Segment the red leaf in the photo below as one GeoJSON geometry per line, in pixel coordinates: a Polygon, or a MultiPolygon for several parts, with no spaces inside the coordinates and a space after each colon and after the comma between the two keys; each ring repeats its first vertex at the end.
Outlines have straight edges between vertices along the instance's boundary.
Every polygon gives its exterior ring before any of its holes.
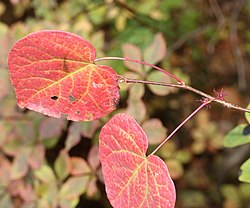
{"type": "Polygon", "coordinates": [[[19,107],[26,108],[54,117],[58,118],[65,114],[69,120],[79,121],[80,120],[93,120],[102,117],[111,112],[115,109],[115,104],[119,98],[119,91],[117,83],[117,75],[112,68],[105,66],[95,65],[94,60],[96,56],[96,49],[88,42],[79,36],[67,32],[51,30],[52,31],[42,31],[33,33],[18,41],[12,48],[9,54],[8,61],[10,77],[16,93],[17,100],[19,107]]]}
{"type": "Polygon", "coordinates": [[[147,138],[144,132],[132,117],[126,114],[116,114],[102,129],[100,135],[100,157],[107,195],[111,203],[114,207],[124,208],[139,207],[143,208],[166,207],[174,207],[176,197],[174,184],[171,179],[165,163],[158,157],[154,155],[147,156],[145,155],[148,147],[147,138]]]}

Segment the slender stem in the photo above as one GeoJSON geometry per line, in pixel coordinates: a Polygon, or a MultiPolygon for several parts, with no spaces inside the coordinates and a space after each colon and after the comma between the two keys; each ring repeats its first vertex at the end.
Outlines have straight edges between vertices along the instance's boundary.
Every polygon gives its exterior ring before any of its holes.
{"type": "Polygon", "coordinates": [[[131,62],[140,64],[145,65],[158,70],[166,74],[170,77],[177,81],[179,83],[177,84],[183,85],[185,84],[184,81],[172,74],[168,72],[163,69],[152,64],[150,64],[146,62],[141,61],[128,58],[124,57],[103,57],[101,58],[97,58],[93,61],[96,62],[106,60],[119,60],[131,62]]]}
{"type": "Polygon", "coordinates": [[[149,66],[150,67],[154,68],[166,74],[178,82],[178,84],[167,83],[150,81],[140,80],[130,79],[119,75],[120,81],[120,82],[133,83],[147,84],[165,86],[179,88],[191,91],[204,97],[209,99],[210,100],[218,103],[230,108],[241,111],[250,113],[250,109],[243,108],[233,104],[229,103],[224,100],[220,98],[216,98],[205,93],[192,87],[185,84],[184,81],[172,74],[164,70],[163,69],[151,64],[137,60],[132,59],[128,58],[120,57],[103,57],[101,58],[97,58],[93,61],[96,62],[106,60],[119,60],[132,62],[149,66]]]}
{"type": "Polygon", "coordinates": [[[153,155],[166,143],[178,130],[190,119],[201,109],[212,101],[212,100],[207,99],[206,101],[205,101],[193,112],[183,121],[177,126],[165,140],[149,155],[153,155]]]}
{"type": "Polygon", "coordinates": [[[120,81],[120,82],[131,83],[148,84],[153,85],[164,86],[178,88],[188,90],[200,95],[203,97],[207,98],[210,100],[218,103],[221,104],[226,107],[229,108],[241,111],[250,113],[250,109],[243,108],[225,101],[225,100],[218,98],[214,97],[199,90],[185,84],[176,84],[160,82],[149,81],[132,79],[119,75],[120,81]]]}

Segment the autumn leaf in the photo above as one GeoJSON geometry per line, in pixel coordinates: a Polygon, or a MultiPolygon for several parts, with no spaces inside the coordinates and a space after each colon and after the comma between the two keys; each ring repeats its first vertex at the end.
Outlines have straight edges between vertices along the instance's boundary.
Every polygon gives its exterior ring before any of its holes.
{"type": "Polygon", "coordinates": [[[19,107],[26,108],[54,117],[58,118],[63,115],[67,115],[67,119],[76,121],[83,120],[94,120],[102,117],[113,111],[116,107],[116,104],[119,99],[119,91],[117,83],[117,75],[113,69],[107,66],[95,65],[94,61],[96,57],[96,50],[91,44],[81,37],[67,32],[52,30],[50,31],[42,31],[33,33],[16,42],[10,51],[8,58],[8,64],[11,81],[14,87],[19,107]]]}
{"type": "Polygon", "coordinates": [[[54,168],[55,171],[58,178],[62,181],[66,178],[67,178],[69,174],[71,169],[70,164],[71,166],[70,157],[67,151],[63,149],[64,150],[61,150],[58,156],[55,161],[54,168]]]}
{"type": "Polygon", "coordinates": [[[141,100],[143,99],[135,99],[132,97],[129,98],[127,102],[127,106],[126,113],[133,116],[136,120],[137,121],[140,123],[145,119],[146,113],[146,108],[145,103],[141,100]]]}
{"type": "Polygon", "coordinates": [[[167,52],[166,45],[165,41],[162,34],[161,33],[157,33],[154,37],[154,38],[152,42],[146,49],[144,52],[144,60],[149,63],[154,64],[155,64],[161,61],[165,58],[167,52]]]}
{"type": "Polygon", "coordinates": [[[143,122],[142,127],[146,133],[148,137],[149,143],[149,144],[153,145],[154,144],[158,144],[164,140],[165,137],[166,139],[167,132],[166,128],[163,125],[161,121],[161,120],[154,118],[153,119],[145,120],[147,121],[143,122]]]}
{"type": "Polygon", "coordinates": [[[56,182],[56,178],[55,174],[50,166],[46,165],[42,165],[42,166],[35,170],[34,172],[34,176],[42,182],[46,184],[52,184],[56,182]]]}
{"type": "Polygon", "coordinates": [[[174,207],[176,197],[174,184],[170,177],[166,164],[158,157],[154,155],[145,156],[148,146],[148,142],[145,133],[132,117],[126,114],[116,114],[102,129],[100,135],[100,144],[99,148],[103,174],[106,187],[107,196],[114,208],[126,208],[139,207],[143,208],[164,207],[174,207]]]}
{"type": "Polygon", "coordinates": [[[65,125],[65,120],[61,119],[57,119],[49,117],[45,117],[42,121],[39,128],[39,138],[42,140],[51,139],[57,137],[59,137],[65,125]]]}
{"type": "MultiPolygon", "coordinates": [[[[168,76],[162,76],[162,72],[158,71],[152,71],[148,74],[147,79],[149,81],[153,81],[160,82],[171,83],[171,78],[168,76]]],[[[163,96],[165,96],[172,92],[176,91],[176,89],[165,87],[153,85],[148,85],[149,89],[156,95],[163,96]]]]}
{"type": "Polygon", "coordinates": [[[59,197],[63,199],[73,199],[78,197],[84,192],[85,192],[87,185],[88,179],[89,181],[89,176],[75,176],[71,177],[63,184],[59,193],[59,197]]]}
{"type": "Polygon", "coordinates": [[[11,179],[14,180],[19,179],[25,175],[27,174],[28,170],[27,155],[23,154],[18,154],[20,155],[16,156],[13,162],[11,173],[11,179]]]}
{"type": "Polygon", "coordinates": [[[90,168],[88,163],[87,162],[87,161],[82,158],[78,157],[70,157],[70,165],[71,163],[70,168],[71,166],[70,173],[72,175],[76,175],[87,174],[91,173],[91,168],[90,168]]]}
{"type": "MultiPolygon", "coordinates": [[[[123,56],[127,58],[135,59],[139,61],[142,61],[142,54],[140,49],[136,46],[132,44],[123,44],[122,47],[123,56]]],[[[124,62],[124,65],[129,69],[140,74],[143,74],[143,70],[142,65],[138,64],[139,63],[128,62],[124,62]]]]}

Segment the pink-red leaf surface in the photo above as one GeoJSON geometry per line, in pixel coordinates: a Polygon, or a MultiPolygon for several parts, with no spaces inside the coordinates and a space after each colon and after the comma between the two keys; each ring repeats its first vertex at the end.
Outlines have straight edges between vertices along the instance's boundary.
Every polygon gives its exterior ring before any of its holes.
{"type": "Polygon", "coordinates": [[[95,65],[94,61],[96,57],[96,50],[91,44],[81,37],[67,32],[53,30],[49,31],[42,31],[33,33],[18,41],[12,48],[9,53],[8,62],[10,77],[15,90],[18,104],[21,108],[25,107],[32,110],[51,116],[58,118],[66,114],[68,119],[76,121],[83,120],[93,120],[104,116],[115,109],[115,104],[119,98],[119,92],[117,84],[117,75],[114,70],[107,66],[95,65]]]}
{"type": "Polygon", "coordinates": [[[100,157],[107,195],[113,207],[118,208],[174,208],[176,197],[174,184],[170,177],[166,164],[158,157],[154,155],[145,156],[148,146],[147,138],[144,132],[135,120],[130,116],[126,114],[116,114],[102,129],[100,135],[100,157]]]}

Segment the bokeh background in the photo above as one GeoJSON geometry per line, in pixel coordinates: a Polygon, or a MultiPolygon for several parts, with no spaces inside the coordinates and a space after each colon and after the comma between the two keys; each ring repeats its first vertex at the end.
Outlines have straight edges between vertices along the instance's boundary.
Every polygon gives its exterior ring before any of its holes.
{"type": "MultiPolygon", "coordinates": [[[[112,115],[107,116],[99,121],[75,123],[61,119],[54,119],[17,107],[15,95],[8,76],[7,55],[14,42],[32,32],[47,29],[63,30],[75,33],[90,41],[97,50],[97,57],[112,56],[125,56],[150,62],[159,66],[182,78],[186,83],[211,95],[222,89],[227,93],[226,100],[239,106],[246,107],[250,100],[250,0],[242,0],[103,0],[0,0],[0,207],[16,208],[93,207],[108,208],[110,206],[106,196],[98,158],[98,135],[101,128],[112,115]]],[[[243,113],[212,103],[211,108],[202,110],[183,127],[174,136],[158,153],[167,164],[177,189],[177,208],[208,208],[212,207],[235,208],[250,208],[250,184],[239,182],[240,166],[250,155],[249,144],[230,149],[223,147],[223,137],[235,126],[246,121],[243,113]]],[[[154,149],[165,137],[199,105],[200,96],[187,91],[160,87],[156,89],[149,86],[121,84],[121,101],[116,112],[122,111],[132,114],[145,130],[149,137],[150,151],[154,149]]],[[[155,71],[149,68],[117,61],[106,61],[102,63],[110,66],[119,74],[127,77],[147,80],[170,81],[166,75],[155,71]]]]}

